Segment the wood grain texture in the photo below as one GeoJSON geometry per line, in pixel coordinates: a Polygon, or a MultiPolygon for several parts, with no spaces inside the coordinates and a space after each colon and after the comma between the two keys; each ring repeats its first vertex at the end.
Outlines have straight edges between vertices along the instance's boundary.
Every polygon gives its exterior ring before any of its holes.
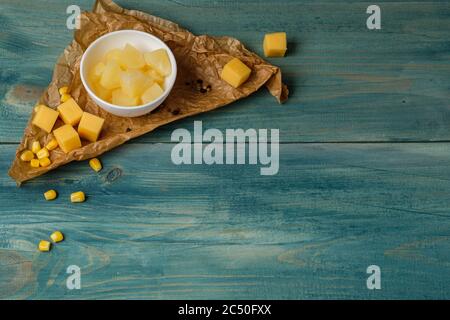
{"type": "MultiPolygon", "coordinates": [[[[86,162],[72,164],[17,188],[5,173],[8,162],[6,157],[1,158],[0,190],[3,208],[0,229],[0,253],[9,273],[2,272],[0,295],[15,298],[242,298],[278,299],[333,298],[449,298],[450,268],[450,181],[449,144],[334,144],[282,145],[280,171],[276,177],[259,176],[256,166],[174,166],[170,159],[171,145],[128,144],[103,156],[104,170],[98,174],[93,173],[86,162]],[[37,254],[35,247],[38,239],[45,238],[55,229],[62,229],[68,238],[47,254],[37,254]],[[383,271],[383,289],[377,292],[367,291],[365,269],[372,264],[379,264],[383,271]],[[82,267],[82,289],[74,292],[65,288],[65,269],[70,263],[82,267]],[[68,202],[69,193],[83,189],[89,198],[84,204],[72,204],[68,202]],[[51,187],[57,188],[59,196],[55,202],[45,202],[41,193],[51,187]]],[[[3,146],[0,153],[12,156],[15,146],[3,146]]]]}
{"type": "MultiPolygon", "coordinates": [[[[287,1],[175,1],[148,0],[144,1],[118,1],[123,7],[140,9],[176,21],[198,34],[229,35],[239,38],[251,49],[262,55],[262,37],[266,31],[285,30],[289,35],[289,55],[283,59],[270,59],[275,64],[281,66],[292,94],[288,103],[281,107],[263,90],[250,99],[236,103],[233,107],[200,116],[206,127],[225,128],[229,126],[265,128],[269,126],[283,128],[282,140],[287,142],[358,141],[450,141],[450,128],[447,124],[450,117],[450,95],[448,85],[450,70],[450,9],[447,2],[405,2],[383,3],[383,28],[379,31],[369,31],[366,27],[366,3],[287,1]]],[[[28,1],[4,0],[1,4],[0,22],[8,31],[0,40],[0,95],[2,108],[0,112],[0,141],[17,142],[36,98],[50,79],[52,67],[61,51],[71,40],[72,32],[65,28],[65,10],[67,3],[59,0],[35,1],[29,10],[21,10],[28,1]],[[7,125],[13,119],[17,126],[7,125]]],[[[167,142],[169,133],[176,127],[189,125],[192,121],[186,120],[160,129],[150,135],[140,138],[139,142],[167,142]]],[[[90,9],[92,1],[77,1],[85,9],[90,9]]]]}
{"type": "MultiPolygon", "coordinates": [[[[166,126],[103,155],[104,170],[96,175],[85,162],[71,164],[17,188],[6,173],[35,101],[50,80],[53,64],[73,35],[65,27],[65,10],[70,1],[50,0],[44,1],[2,0],[0,4],[0,226],[0,299],[144,299],[329,299],[360,298],[377,299],[450,298],[450,119],[449,90],[450,8],[447,1],[419,2],[378,2],[382,9],[382,31],[368,31],[365,25],[367,3],[356,1],[243,0],[239,1],[177,0],[117,1],[122,6],[146,11],[177,22],[198,34],[233,35],[260,55],[263,33],[270,31],[288,31],[290,52],[286,58],[270,60],[282,68],[292,94],[287,104],[281,106],[264,90],[227,108],[196,117],[206,128],[280,128],[280,173],[275,176],[259,176],[259,166],[241,165],[208,166],[204,165],[176,166],[171,163],[170,133],[177,128],[193,129],[193,118],[166,126]],[[47,254],[38,254],[36,244],[56,229],[62,229],[67,239],[47,254]],[[366,268],[373,263],[382,268],[382,290],[372,291],[366,289],[366,268]],[[66,290],[66,268],[73,263],[82,268],[82,290],[66,290]],[[89,198],[85,203],[75,205],[68,202],[70,192],[84,190],[89,198]],[[41,194],[49,188],[57,189],[60,197],[54,202],[45,202],[41,194]]],[[[79,0],[76,4],[90,10],[93,1],[79,0]]]]}

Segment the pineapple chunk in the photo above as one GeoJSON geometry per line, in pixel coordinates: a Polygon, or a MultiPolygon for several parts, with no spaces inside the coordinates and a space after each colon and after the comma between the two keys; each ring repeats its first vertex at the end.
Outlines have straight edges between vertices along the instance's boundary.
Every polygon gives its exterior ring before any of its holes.
{"type": "Polygon", "coordinates": [[[145,66],[145,61],[141,52],[131,45],[127,44],[123,50],[120,56],[120,64],[127,67],[128,68],[139,69],[145,66]]]}
{"type": "Polygon", "coordinates": [[[141,71],[137,70],[132,70],[123,72],[120,77],[121,89],[127,96],[132,97],[140,96],[147,88],[153,84],[153,81],[141,71]]]}
{"type": "Polygon", "coordinates": [[[106,66],[100,80],[100,84],[106,89],[112,90],[113,89],[120,87],[120,74],[122,71],[119,66],[117,62],[113,60],[107,62],[106,66]]]}
{"type": "Polygon", "coordinates": [[[95,77],[100,78],[104,71],[106,67],[106,65],[102,62],[100,62],[96,64],[94,68],[94,76],[97,76],[95,77]]]}
{"type": "Polygon", "coordinates": [[[105,57],[106,58],[106,62],[110,62],[112,60],[116,61],[118,64],[121,58],[122,50],[120,49],[113,49],[109,51],[108,51],[105,57]]]}
{"type": "Polygon", "coordinates": [[[123,89],[117,89],[112,92],[112,102],[114,105],[123,106],[135,106],[139,105],[139,98],[137,97],[131,97],[125,94],[122,90],[123,89]]]}
{"type": "Polygon", "coordinates": [[[92,88],[95,94],[103,100],[108,101],[110,101],[112,95],[112,91],[105,88],[99,83],[98,82],[95,82],[91,83],[92,88]]]}
{"type": "Polygon", "coordinates": [[[97,82],[101,80],[100,79],[106,67],[106,65],[102,62],[98,62],[90,72],[88,76],[88,80],[91,85],[92,85],[93,82],[97,82]]]}
{"type": "Polygon", "coordinates": [[[161,87],[156,83],[155,83],[143,93],[141,97],[143,104],[150,102],[157,99],[158,98],[163,94],[163,91],[161,87]]]}
{"type": "Polygon", "coordinates": [[[94,65],[90,71],[88,80],[91,87],[95,94],[101,99],[120,106],[136,106],[142,103],[142,99],[148,102],[155,100],[164,93],[164,85],[166,76],[172,74],[172,67],[166,49],[160,49],[143,54],[129,43],[122,49],[113,49],[105,53],[101,61],[94,65]]]}
{"type": "Polygon", "coordinates": [[[158,83],[163,89],[164,86],[165,78],[159,74],[156,70],[152,69],[150,69],[146,71],[146,75],[150,77],[153,81],[154,82],[158,83]]]}
{"type": "Polygon", "coordinates": [[[172,72],[172,67],[167,53],[165,49],[157,49],[157,50],[150,52],[148,52],[144,53],[145,62],[151,67],[155,69],[157,71],[163,76],[169,76],[172,72]]]}

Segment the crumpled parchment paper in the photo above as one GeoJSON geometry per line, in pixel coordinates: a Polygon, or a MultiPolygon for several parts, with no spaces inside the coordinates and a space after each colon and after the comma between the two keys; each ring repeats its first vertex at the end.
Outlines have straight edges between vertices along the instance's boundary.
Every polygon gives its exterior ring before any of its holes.
{"type": "MultiPolygon", "coordinates": [[[[98,141],[94,143],[83,142],[83,147],[66,154],[59,147],[51,152],[51,165],[47,167],[32,168],[29,163],[20,160],[20,154],[25,150],[30,148],[33,141],[38,140],[44,146],[53,136],[32,125],[30,120],[25,130],[23,138],[9,172],[10,176],[19,184],[75,160],[80,161],[97,156],[131,139],[149,132],[162,125],[190,116],[215,109],[247,96],[258,90],[264,84],[280,103],[287,99],[288,89],[282,82],[280,69],[266,62],[255,54],[247,50],[238,40],[228,37],[213,37],[205,35],[197,36],[170,21],[138,11],[123,9],[110,0],[97,0],[92,12],[83,12],[80,18],[80,29],[76,31],[72,42],[64,51],[55,66],[51,83],[43,94],[39,102],[53,108],[57,107],[60,103],[58,88],[68,85],[72,96],[84,110],[104,118],[105,122],[102,132],[98,141]],[[162,105],[151,113],[137,118],[125,118],[112,115],[97,106],[89,97],[80,80],[79,69],[82,54],[93,41],[104,34],[121,29],[134,29],[150,33],[162,39],[172,50],[177,61],[178,69],[177,80],[171,93],[162,105]],[[236,90],[220,79],[219,75],[223,67],[233,57],[238,57],[253,70],[248,81],[236,90]]],[[[54,128],[59,127],[62,123],[59,118],[54,128]]]]}

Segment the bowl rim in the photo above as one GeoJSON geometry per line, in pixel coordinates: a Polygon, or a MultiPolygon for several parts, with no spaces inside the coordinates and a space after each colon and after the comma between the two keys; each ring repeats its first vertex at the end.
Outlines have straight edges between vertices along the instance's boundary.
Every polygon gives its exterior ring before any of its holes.
{"type": "Polygon", "coordinates": [[[129,29],[125,29],[123,30],[113,31],[105,34],[101,36],[92,42],[84,52],[81,59],[80,64],[80,77],[83,85],[87,92],[101,101],[106,105],[111,108],[115,108],[118,110],[132,110],[136,111],[144,109],[149,107],[154,104],[160,105],[167,97],[170,93],[175,83],[177,76],[177,65],[175,57],[171,49],[166,45],[164,41],[153,35],[149,33],[137,30],[129,29]],[[171,60],[173,77],[168,86],[165,88],[163,93],[158,99],[150,101],[150,102],[136,106],[124,106],[116,105],[104,100],[94,93],[84,76],[84,65],[85,59],[88,55],[92,48],[97,44],[106,38],[119,34],[121,33],[139,33],[151,38],[160,44],[162,48],[166,49],[169,55],[169,59],[171,60]]]}

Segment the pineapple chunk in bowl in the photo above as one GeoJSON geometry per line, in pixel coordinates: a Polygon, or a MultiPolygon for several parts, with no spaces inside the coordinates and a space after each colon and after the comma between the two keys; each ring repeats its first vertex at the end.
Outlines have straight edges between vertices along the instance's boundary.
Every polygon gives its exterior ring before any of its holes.
{"type": "Polygon", "coordinates": [[[109,33],[92,42],[83,55],[80,64],[80,76],[85,89],[98,106],[115,115],[125,117],[136,117],[149,113],[163,103],[172,89],[176,79],[177,71],[177,66],[175,58],[169,47],[157,37],[144,32],[133,30],[122,30],[109,33]]]}

